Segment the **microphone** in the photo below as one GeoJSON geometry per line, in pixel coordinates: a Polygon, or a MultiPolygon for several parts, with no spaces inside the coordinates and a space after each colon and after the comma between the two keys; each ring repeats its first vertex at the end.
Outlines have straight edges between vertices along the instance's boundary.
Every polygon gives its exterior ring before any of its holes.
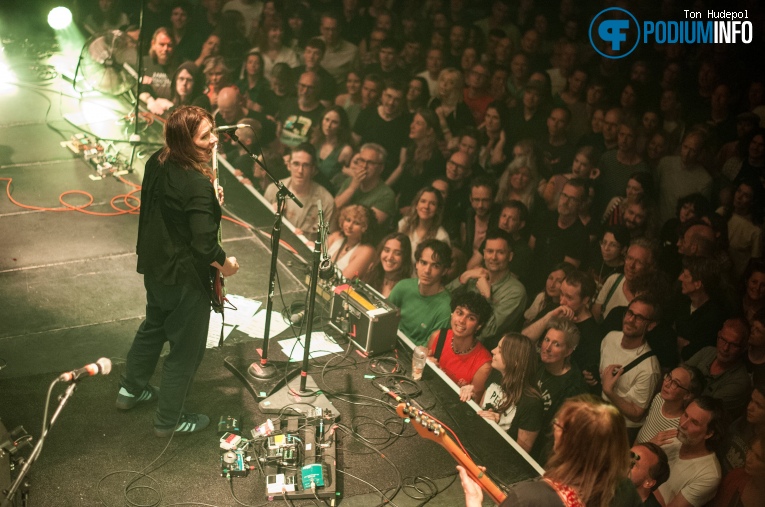
{"type": "Polygon", "coordinates": [[[246,124],[237,124],[235,125],[228,125],[217,127],[213,130],[217,133],[230,131],[239,129],[240,128],[247,128],[250,126],[246,124]]]}
{"type": "Polygon", "coordinates": [[[108,375],[111,371],[112,367],[112,363],[110,359],[103,357],[94,362],[78,369],[64,373],[59,376],[58,380],[64,382],[70,382],[75,381],[83,377],[94,376],[99,374],[108,375]]]}
{"type": "Polygon", "coordinates": [[[306,312],[307,311],[303,310],[294,314],[290,317],[290,320],[292,324],[297,325],[301,323],[305,315],[306,312]]]}

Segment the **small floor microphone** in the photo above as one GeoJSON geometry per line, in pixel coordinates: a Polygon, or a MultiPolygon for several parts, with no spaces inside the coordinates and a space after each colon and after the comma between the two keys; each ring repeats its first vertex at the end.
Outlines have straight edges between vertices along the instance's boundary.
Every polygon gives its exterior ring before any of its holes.
{"type": "Polygon", "coordinates": [[[94,362],[78,369],[64,373],[59,376],[58,380],[64,382],[71,382],[79,379],[83,377],[94,376],[99,374],[108,375],[111,371],[112,367],[112,363],[110,359],[103,357],[94,362]]]}

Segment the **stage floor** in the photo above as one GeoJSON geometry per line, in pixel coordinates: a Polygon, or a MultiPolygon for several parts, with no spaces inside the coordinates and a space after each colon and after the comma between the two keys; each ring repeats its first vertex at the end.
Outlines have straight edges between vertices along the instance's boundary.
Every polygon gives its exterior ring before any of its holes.
{"type": "MultiPolygon", "coordinates": [[[[125,140],[131,129],[123,123],[132,106],[125,100],[93,94],[80,97],[61,75],[48,79],[0,84],[0,254],[0,359],[7,365],[0,370],[0,417],[9,429],[22,424],[37,440],[47,386],[58,374],[108,356],[115,364],[111,376],[84,381],[51,433],[40,459],[32,469],[32,505],[124,505],[123,487],[134,476],[124,470],[146,470],[157,483],[143,483],[162,492],[158,505],[198,502],[215,505],[235,505],[230,485],[220,477],[218,442],[213,428],[192,437],[173,439],[169,448],[151,433],[152,407],[139,407],[128,413],[118,413],[113,406],[126,354],[144,314],[145,296],[141,276],[136,273],[135,241],[138,215],[117,212],[111,203],[124,210],[123,196],[140,185],[143,161],[156,148],[141,146],[132,173],[100,179],[92,166],[60,144],[82,130],[125,140]]],[[[312,362],[309,371],[323,389],[340,394],[332,398],[343,422],[379,447],[374,453],[349,436],[343,437],[345,470],[361,479],[343,478],[344,505],[375,505],[381,498],[375,487],[391,493],[400,480],[421,475],[435,481],[440,492],[430,505],[457,505],[463,502],[458,480],[453,483],[454,461],[440,446],[419,437],[393,414],[369,376],[380,374],[368,359],[351,350],[349,358],[324,369],[326,359],[312,362]],[[374,402],[360,404],[355,396],[369,396],[374,402]]],[[[265,302],[268,289],[269,238],[274,213],[222,165],[221,179],[226,192],[226,212],[251,226],[247,228],[223,222],[224,249],[239,260],[241,271],[227,281],[228,292],[265,302]]],[[[188,399],[189,409],[205,412],[216,422],[221,415],[242,415],[251,428],[265,419],[252,396],[224,366],[225,357],[255,358],[261,342],[235,330],[222,347],[208,350],[188,399]]],[[[495,435],[486,434],[488,426],[458,400],[435,375],[428,374],[421,401],[458,429],[468,450],[476,452],[482,464],[499,462],[498,479],[507,484],[537,475],[536,470],[495,435]]],[[[299,254],[281,248],[274,310],[305,300],[308,248],[285,226],[282,236],[299,254]]],[[[264,503],[263,480],[257,473],[233,483],[236,499],[250,505],[264,503]]],[[[14,59],[6,50],[7,66],[17,70],[40,66],[27,55],[14,59]]],[[[141,133],[144,141],[160,141],[158,124],[141,133]]],[[[416,505],[422,502],[398,493],[395,505],[416,505]]],[[[326,305],[317,305],[321,329],[327,324],[326,305]]],[[[131,144],[118,143],[123,156],[130,157],[131,144]]],[[[402,366],[408,362],[407,351],[400,350],[402,366]]],[[[277,338],[294,336],[290,328],[277,338]]],[[[148,493],[142,500],[151,502],[157,499],[148,493]]]]}

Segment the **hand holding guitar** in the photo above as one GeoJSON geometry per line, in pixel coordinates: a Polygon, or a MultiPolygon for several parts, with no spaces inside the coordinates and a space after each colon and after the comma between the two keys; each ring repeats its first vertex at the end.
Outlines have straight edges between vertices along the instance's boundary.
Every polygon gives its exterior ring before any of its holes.
{"type": "Polygon", "coordinates": [[[237,273],[240,267],[235,257],[227,257],[222,267],[218,262],[213,262],[212,265],[219,270],[221,274],[225,277],[231,276],[237,273]]]}

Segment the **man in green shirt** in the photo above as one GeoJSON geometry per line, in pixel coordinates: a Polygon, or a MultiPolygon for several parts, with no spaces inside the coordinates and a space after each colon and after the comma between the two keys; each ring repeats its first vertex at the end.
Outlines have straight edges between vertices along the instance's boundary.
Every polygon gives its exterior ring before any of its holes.
{"type": "Polygon", "coordinates": [[[451,299],[442,282],[443,275],[451,264],[451,247],[440,240],[429,239],[420,243],[415,252],[417,278],[409,278],[399,281],[394,287],[389,296],[389,301],[401,310],[401,319],[398,328],[416,345],[425,345],[432,333],[436,330],[449,327],[451,312],[450,303],[451,299]]]}

